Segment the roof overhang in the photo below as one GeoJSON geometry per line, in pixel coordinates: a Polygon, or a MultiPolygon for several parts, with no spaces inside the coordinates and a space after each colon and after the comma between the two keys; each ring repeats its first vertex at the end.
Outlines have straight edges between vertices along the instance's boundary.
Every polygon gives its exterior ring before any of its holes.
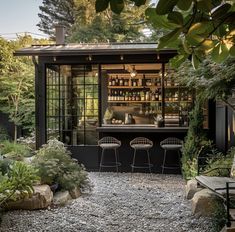
{"type": "Polygon", "coordinates": [[[70,56],[93,55],[115,55],[136,54],[173,54],[177,54],[177,51],[172,49],[167,49],[157,50],[157,43],[119,43],[105,44],[99,43],[101,44],[95,43],[97,44],[77,44],[55,45],[34,45],[30,47],[17,50],[13,55],[20,56],[70,56]]]}

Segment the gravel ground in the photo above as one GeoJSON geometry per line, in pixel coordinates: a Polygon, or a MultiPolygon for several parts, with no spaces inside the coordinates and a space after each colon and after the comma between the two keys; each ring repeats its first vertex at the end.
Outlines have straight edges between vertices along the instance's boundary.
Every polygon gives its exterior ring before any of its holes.
{"type": "Polygon", "coordinates": [[[166,175],[154,174],[151,180],[149,174],[134,173],[132,177],[130,173],[122,173],[118,176],[114,173],[89,173],[89,176],[94,186],[91,192],[85,193],[79,198],[70,202],[67,206],[59,208],[53,208],[49,210],[27,211],[15,211],[9,212],[4,215],[0,230],[2,232],[40,232],[44,231],[53,232],[124,232],[191,232],[208,232],[212,231],[211,224],[207,218],[196,218],[191,215],[191,211],[190,202],[184,199],[184,181],[180,175],[166,175]]]}

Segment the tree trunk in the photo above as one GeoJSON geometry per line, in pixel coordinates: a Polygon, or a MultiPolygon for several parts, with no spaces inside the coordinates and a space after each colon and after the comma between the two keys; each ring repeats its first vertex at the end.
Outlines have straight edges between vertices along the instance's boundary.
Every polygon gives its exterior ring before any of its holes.
{"type": "Polygon", "coordinates": [[[17,129],[18,129],[17,125],[14,125],[14,141],[16,144],[17,140],[17,129]]]}

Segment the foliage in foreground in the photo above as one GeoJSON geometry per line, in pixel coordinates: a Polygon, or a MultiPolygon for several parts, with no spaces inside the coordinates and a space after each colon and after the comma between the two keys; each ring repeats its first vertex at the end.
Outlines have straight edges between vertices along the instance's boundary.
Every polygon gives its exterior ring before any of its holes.
{"type": "MultiPolygon", "coordinates": [[[[191,56],[193,65],[196,69],[200,63],[209,52],[212,56],[212,59],[216,62],[222,62],[230,55],[235,57],[235,28],[234,24],[235,12],[235,1],[227,0],[175,0],[158,0],[155,8],[149,7],[145,12],[156,31],[160,28],[168,29],[168,33],[161,37],[158,49],[169,47],[174,48],[178,50],[178,55],[172,59],[172,64],[177,66],[191,56]]],[[[116,13],[120,13],[123,11],[125,4],[129,1],[125,0],[116,1],[108,0],[96,0],[96,11],[101,12],[105,10],[110,6],[111,10],[116,13]]],[[[146,4],[146,0],[132,0],[135,5],[140,6],[146,4]]]]}
{"type": "Polygon", "coordinates": [[[23,160],[25,156],[26,157],[27,157],[31,156],[31,152],[30,148],[26,145],[13,142],[6,140],[2,142],[1,141],[0,147],[0,151],[1,155],[4,155],[4,157],[15,160],[23,160]]]}
{"type": "Polygon", "coordinates": [[[33,193],[33,185],[38,179],[38,177],[36,169],[22,162],[18,161],[14,161],[11,165],[10,163],[9,169],[6,174],[0,172],[0,207],[5,203],[10,200],[15,200],[23,198],[27,196],[31,196],[33,193]]]}
{"type": "Polygon", "coordinates": [[[76,187],[81,187],[85,186],[88,182],[88,175],[83,166],[78,164],[75,160],[71,158],[70,153],[64,145],[63,143],[55,139],[52,139],[40,149],[38,151],[33,161],[33,165],[39,170],[39,174],[41,178],[42,183],[50,185],[58,183],[61,189],[71,190],[76,187]]]}
{"type": "Polygon", "coordinates": [[[233,162],[235,154],[235,149],[234,147],[230,148],[226,155],[223,154],[223,153],[216,151],[218,150],[213,150],[211,154],[206,154],[207,159],[206,162],[207,163],[203,171],[208,176],[230,176],[231,174],[231,169],[233,162]]]}
{"type": "Polygon", "coordinates": [[[193,110],[190,113],[190,120],[189,127],[182,150],[182,169],[183,175],[185,179],[189,179],[197,175],[197,168],[198,170],[197,162],[198,156],[202,153],[204,149],[210,146],[210,142],[207,141],[205,135],[203,131],[203,120],[202,103],[200,100],[196,100],[193,110]]]}

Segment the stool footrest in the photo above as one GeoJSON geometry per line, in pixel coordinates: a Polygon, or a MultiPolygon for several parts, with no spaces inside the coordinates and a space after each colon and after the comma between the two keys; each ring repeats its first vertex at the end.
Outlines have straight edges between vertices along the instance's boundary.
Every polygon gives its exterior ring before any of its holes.
{"type": "Polygon", "coordinates": [[[121,166],[121,163],[119,162],[115,163],[117,162],[108,162],[110,163],[106,163],[100,164],[100,167],[116,167],[121,166]]]}
{"type": "Polygon", "coordinates": [[[161,168],[166,169],[180,169],[182,167],[178,166],[161,166],[161,168]]]}
{"type": "Polygon", "coordinates": [[[153,166],[153,164],[150,164],[150,166],[147,162],[146,164],[136,165],[131,164],[131,167],[134,168],[138,168],[143,169],[141,168],[145,169],[150,167],[151,169],[153,166]]]}

